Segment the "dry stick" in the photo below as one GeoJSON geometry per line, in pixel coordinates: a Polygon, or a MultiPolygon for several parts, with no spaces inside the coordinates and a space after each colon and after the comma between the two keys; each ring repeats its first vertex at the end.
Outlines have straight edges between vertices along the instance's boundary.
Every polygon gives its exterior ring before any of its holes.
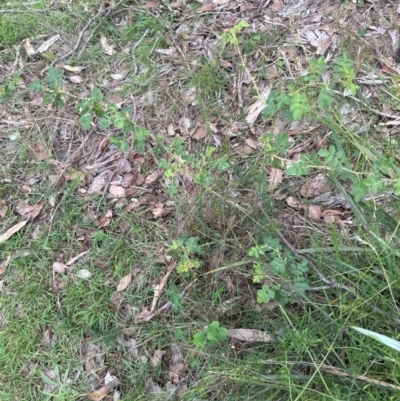
{"type": "MultiPolygon", "coordinates": [[[[143,320],[145,321],[149,321],[153,319],[156,316],[167,310],[172,306],[172,302],[170,301],[168,301],[161,307],[153,313],[148,316],[143,320]]],[[[185,287],[181,293],[181,297],[185,297],[189,292],[194,284],[197,280],[198,279],[195,279],[185,287]]]]}

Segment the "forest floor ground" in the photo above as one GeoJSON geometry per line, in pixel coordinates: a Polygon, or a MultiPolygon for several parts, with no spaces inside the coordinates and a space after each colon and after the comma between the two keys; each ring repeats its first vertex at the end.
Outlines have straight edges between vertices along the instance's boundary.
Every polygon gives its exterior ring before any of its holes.
{"type": "Polygon", "coordinates": [[[397,351],[354,330],[355,326],[399,339],[399,259],[400,171],[399,165],[400,87],[400,9],[394,1],[203,0],[99,1],[42,0],[31,2],[11,0],[0,5],[0,395],[1,401],[32,400],[208,400],[400,400],[400,361],[397,351]]]}

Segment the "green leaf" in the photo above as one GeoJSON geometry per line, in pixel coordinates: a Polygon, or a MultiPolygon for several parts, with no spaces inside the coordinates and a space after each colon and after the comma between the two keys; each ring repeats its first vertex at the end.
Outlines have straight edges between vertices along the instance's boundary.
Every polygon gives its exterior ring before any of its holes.
{"type": "Polygon", "coordinates": [[[318,97],[318,101],[320,106],[323,110],[327,109],[333,102],[333,92],[328,86],[324,85],[322,87],[318,97]]]}
{"type": "Polygon", "coordinates": [[[102,94],[101,90],[99,88],[95,87],[92,91],[91,96],[90,96],[93,101],[98,102],[102,101],[104,97],[102,94]]]}
{"type": "Polygon", "coordinates": [[[83,114],[79,119],[79,121],[85,130],[87,130],[89,129],[92,122],[93,122],[93,118],[91,114],[87,113],[88,114],[83,114]]]}
{"type": "Polygon", "coordinates": [[[62,98],[61,95],[62,94],[57,93],[55,97],[55,104],[57,109],[59,109],[65,105],[65,103],[62,98]]]}
{"type": "Polygon", "coordinates": [[[353,326],[352,328],[362,334],[371,338],[399,352],[400,352],[400,342],[384,335],[371,331],[361,328],[353,326]]]}
{"type": "Polygon", "coordinates": [[[263,285],[261,289],[257,291],[257,302],[260,303],[269,303],[270,300],[275,298],[275,292],[267,286],[263,285]]]}
{"type": "Polygon", "coordinates": [[[204,348],[207,343],[207,338],[206,334],[202,331],[197,331],[194,336],[193,339],[193,343],[199,348],[204,348]]]}
{"type": "Polygon", "coordinates": [[[52,104],[55,99],[55,94],[53,93],[48,93],[43,96],[43,98],[42,105],[45,106],[51,104],[52,104]]]}
{"type": "Polygon", "coordinates": [[[207,331],[207,340],[208,340],[212,342],[218,341],[216,342],[224,341],[227,335],[227,329],[223,327],[220,327],[219,323],[218,321],[214,321],[208,326],[207,331]]]}
{"type": "Polygon", "coordinates": [[[102,130],[104,130],[110,127],[110,123],[108,119],[103,117],[102,116],[99,120],[99,128],[102,130]]]}
{"type": "Polygon", "coordinates": [[[59,70],[54,67],[50,67],[47,75],[45,79],[49,84],[51,87],[55,88],[59,86],[61,86],[61,81],[63,76],[63,72],[59,70]]]}
{"type": "Polygon", "coordinates": [[[28,84],[28,88],[32,91],[36,93],[41,92],[42,92],[44,88],[43,85],[42,81],[38,80],[40,79],[35,79],[35,80],[28,84]]]}
{"type": "Polygon", "coordinates": [[[199,244],[199,237],[195,236],[197,237],[190,237],[186,240],[185,245],[189,251],[189,253],[193,254],[196,253],[200,255],[204,253],[203,249],[202,248],[199,244]]]}

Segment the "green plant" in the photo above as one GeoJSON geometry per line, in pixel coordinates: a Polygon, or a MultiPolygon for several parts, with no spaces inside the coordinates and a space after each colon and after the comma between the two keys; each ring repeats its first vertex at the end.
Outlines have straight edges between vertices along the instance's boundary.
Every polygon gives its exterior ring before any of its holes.
{"type": "Polygon", "coordinates": [[[263,285],[261,289],[257,291],[257,302],[262,303],[268,303],[271,299],[275,299],[280,303],[285,304],[293,293],[294,287],[296,294],[305,295],[305,291],[309,288],[309,282],[305,274],[309,271],[307,262],[303,261],[299,262],[290,251],[283,249],[279,240],[270,236],[266,236],[262,239],[261,244],[253,246],[247,254],[254,258],[254,270],[253,281],[260,284],[265,279],[275,280],[275,283],[271,285],[263,285]]]}
{"type": "MultiPolygon", "coordinates": [[[[132,133],[133,137],[133,146],[140,152],[145,151],[145,143],[150,133],[149,131],[137,126],[130,117],[134,107],[125,107],[120,110],[116,104],[108,101],[102,93],[100,89],[95,87],[88,98],[84,98],[78,99],[75,109],[80,115],[79,121],[85,130],[88,130],[94,122],[101,130],[106,130],[112,125],[122,130],[125,135],[132,133]]],[[[66,105],[62,97],[71,95],[64,92],[62,80],[64,73],[51,66],[45,79],[45,85],[41,80],[36,79],[27,86],[34,92],[39,93],[44,93],[43,100],[43,105],[55,104],[58,109],[66,105]]],[[[115,137],[109,140],[122,150],[126,152],[129,148],[127,139],[115,137]]]]}
{"type": "Polygon", "coordinates": [[[191,237],[179,239],[173,242],[170,248],[170,253],[172,256],[177,257],[179,261],[176,268],[179,273],[186,273],[192,270],[201,266],[202,262],[193,256],[195,255],[202,255],[204,252],[203,248],[199,245],[199,237],[191,237]]]}
{"type": "Polygon", "coordinates": [[[22,73],[18,71],[18,72],[14,74],[12,78],[6,79],[4,83],[0,83],[0,101],[4,100],[5,99],[11,99],[13,96],[17,87],[18,82],[22,81],[21,74],[22,73]]]}
{"type": "Polygon", "coordinates": [[[227,329],[223,327],[220,327],[220,323],[218,321],[214,321],[207,326],[206,330],[200,330],[196,332],[193,338],[193,343],[199,348],[203,348],[207,346],[216,344],[225,340],[227,336],[227,329]]]}

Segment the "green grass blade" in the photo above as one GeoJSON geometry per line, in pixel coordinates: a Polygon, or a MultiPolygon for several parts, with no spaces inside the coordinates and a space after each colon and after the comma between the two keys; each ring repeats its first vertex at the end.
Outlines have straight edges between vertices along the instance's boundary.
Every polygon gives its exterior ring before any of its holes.
{"type": "Polygon", "coordinates": [[[361,328],[353,326],[352,328],[362,334],[374,339],[387,346],[399,352],[400,352],[400,342],[384,335],[371,331],[361,328]]]}

